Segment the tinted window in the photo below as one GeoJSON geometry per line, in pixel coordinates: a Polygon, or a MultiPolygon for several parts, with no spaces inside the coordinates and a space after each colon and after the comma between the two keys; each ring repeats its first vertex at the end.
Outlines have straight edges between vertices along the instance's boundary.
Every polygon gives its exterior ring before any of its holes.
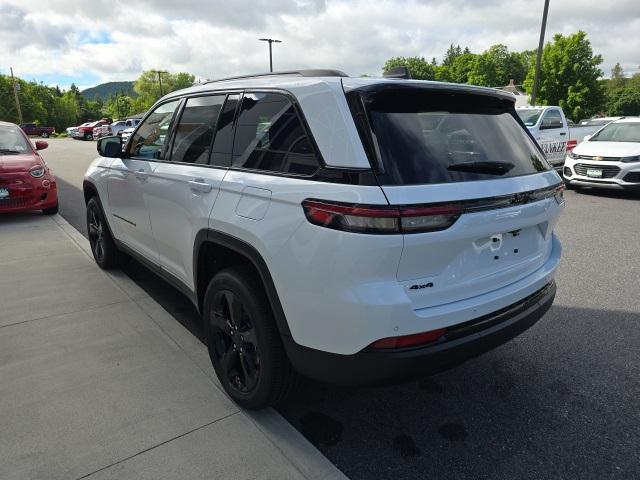
{"type": "Polygon", "coordinates": [[[562,119],[559,111],[555,110],[549,110],[545,115],[542,122],[541,126],[549,128],[562,128],[562,119]]]}
{"type": "Polygon", "coordinates": [[[379,182],[389,185],[450,183],[510,177],[533,173],[550,168],[533,142],[512,114],[513,107],[501,100],[490,97],[466,94],[439,93],[414,89],[375,93],[367,102],[370,123],[384,171],[378,174],[379,182]]]}
{"type": "Polygon", "coordinates": [[[233,151],[233,166],[258,170],[308,175],[315,173],[320,168],[313,146],[293,105],[284,95],[268,93],[253,93],[244,95],[238,118],[233,151]]]}
{"type": "Polygon", "coordinates": [[[179,162],[202,164],[207,164],[217,121],[225,99],[224,95],[197,97],[188,99],[182,112],[176,131],[171,158],[172,161],[179,162]]]}
{"type": "Polygon", "coordinates": [[[238,95],[229,95],[223,109],[218,121],[211,158],[211,164],[217,166],[222,166],[227,167],[231,165],[233,145],[234,131],[233,127],[235,115],[240,96],[238,95]]]}
{"type": "Polygon", "coordinates": [[[154,159],[164,159],[166,154],[166,150],[169,140],[170,128],[174,113],[179,103],[179,99],[159,106],[154,112],[150,114],[137,131],[129,143],[128,152],[131,156],[154,159]]]}

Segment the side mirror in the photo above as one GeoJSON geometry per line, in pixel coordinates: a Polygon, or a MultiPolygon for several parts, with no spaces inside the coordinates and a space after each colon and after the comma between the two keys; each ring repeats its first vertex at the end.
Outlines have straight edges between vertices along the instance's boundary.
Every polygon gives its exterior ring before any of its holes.
{"type": "Polygon", "coordinates": [[[107,136],[109,137],[104,137],[98,140],[97,145],[97,150],[100,156],[110,158],[122,158],[122,144],[121,137],[117,136],[107,136]]]}
{"type": "Polygon", "coordinates": [[[45,141],[41,140],[37,140],[35,143],[35,147],[37,151],[42,150],[48,148],[48,143],[45,141]]]}
{"type": "Polygon", "coordinates": [[[587,141],[593,136],[591,135],[587,135],[583,137],[583,141],[587,141]]]}

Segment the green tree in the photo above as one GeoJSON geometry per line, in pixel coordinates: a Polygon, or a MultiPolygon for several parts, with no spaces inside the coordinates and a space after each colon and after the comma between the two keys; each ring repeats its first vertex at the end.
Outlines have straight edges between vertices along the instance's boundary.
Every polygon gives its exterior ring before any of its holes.
{"type": "Polygon", "coordinates": [[[457,83],[471,83],[469,78],[476,62],[477,55],[470,52],[466,52],[456,58],[450,68],[449,66],[449,81],[457,83]]]}
{"type": "MultiPolygon", "coordinates": [[[[456,58],[457,58],[463,54],[462,50],[460,45],[455,45],[452,43],[447,50],[443,59],[442,64],[443,66],[450,67],[452,66],[456,58]]],[[[469,49],[465,47],[465,51],[469,49]]]]}
{"type": "Polygon", "coordinates": [[[383,67],[383,72],[386,72],[393,68],[402,66],[408,68],[413,79],[428,80],[435,80],[435,71],[434,66],[427,61],[424,57],[394,57],[386,61],[383,67]]]}
{"type": "MultiPolygon", "coordinates": [[[[538,102],[543,105],[560,105],[564,110],[567,116],[576,120],[588,117],[599,112],[603,108],[605,99],[604,90],[598,80],[603,74],[599,67],[603,58],[599,55],[594,55],[589,41],[585,32],[580,31],[574,34],[566,36],[559,34],[554,35],[553,42],[548,42],[544,47],[542,56],[540,82],[538,93],[538,102]]],[[[534,68],[530,68],[524,84],[528,92],[533,86],[534,68]]]]}
{"type": "MultiPolygon", "coordinates": [[[[142,99],[139,104],[145,106],[144,110],[146,110],[161,97],[160,84],[157,71],[149,70],[143,72],[134,84],[134,89],[142,99]]],[[[170,73],[159,73],[162,86],[162,93],[163,95],[173,91],[192,86],[195,80],[195,75],[183,72],[174,74],[170,73]]]]}
{"type": "Polygon", "coordinates": [[[111,96],[107,101],[103,109],[103,111],[108,117],[121,119],[133,114],[133,99],[121,92],[119,94],[111,96]]]}
{"type": "Polygon", "coordinates": [[[607,93],[607,108],[606,113],[610,116],[636,116],[640,115],[640,91],[628,87],[618,88],[607,93]]]}
{"type": "Polygon", "coordinates": [[[618,61],[614,66],[611,71],[611,78],[608,82],[607,87],[612,90],[624,87],[626,83],[626,78],[622,67],[618,61]]]}
{"type": "Polygon", "coordinates": [[[518,52],[510,52],[506,46],[501,44],[496,44],[481,54],[477,56],[468,77],[468,83],[492,87],[499,87],[507,85],[512,78],[516,84],[521,84],[527,73],[528,64],[523,63],[523,58],[518,52]]]}

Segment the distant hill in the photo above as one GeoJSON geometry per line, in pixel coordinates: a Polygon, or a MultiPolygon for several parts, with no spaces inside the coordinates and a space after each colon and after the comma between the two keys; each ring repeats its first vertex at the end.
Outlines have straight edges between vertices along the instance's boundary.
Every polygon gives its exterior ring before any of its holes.
{"type": "Polygon", "coordinates": [[[98,98],[105,100],[111,95],[122,92],[132,97],[136,97],[137,95],[133,89],[134,81],[120,81],[118,82],[108,82],[86,89],[81,92],[82,96],[89,100],[94,100],[98,98]]]}

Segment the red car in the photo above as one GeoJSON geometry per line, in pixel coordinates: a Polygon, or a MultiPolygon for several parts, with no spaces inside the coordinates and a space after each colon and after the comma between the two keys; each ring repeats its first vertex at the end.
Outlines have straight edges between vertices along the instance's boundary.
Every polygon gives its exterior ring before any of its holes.
{"type": "Polygon", "coordinates": [[[0,122],[0,213],[36,210],[42,210],[44,214],[54,214],[58,212],[58,202],[56,180],[46,164],[37,151],[47,148],[47,142],[41,140],[35,141],[35,148],[20,127],[12,123],[0,122]]]}

